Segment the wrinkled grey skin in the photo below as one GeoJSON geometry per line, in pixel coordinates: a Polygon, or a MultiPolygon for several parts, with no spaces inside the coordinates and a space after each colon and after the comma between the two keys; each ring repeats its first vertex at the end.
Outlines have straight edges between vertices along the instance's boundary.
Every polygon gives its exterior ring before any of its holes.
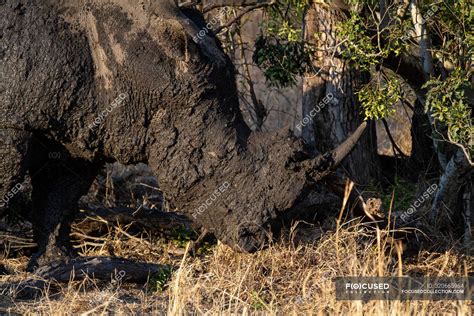
{"type": "Polygon", "coordinates": [[[192,21],[170,1],[140,1],[125,0],[81,2],[73,1],[66,6],[50,5],[43,1],[8,1],[0,7],[0,77],[0,196],[4,196],[28,174],[32,179],[33,186],[31,219],[40,251],[32,258],[31,268],[71,254],[69,243],[69,224],[75,213],[78,199],[87,192],[98,171],[105,162],[119,161],[125,164],[144,162],[149,164],[158,178],[160,187],[178,210],[231,246],[244,251],[256,251],[266,242],[268,229],[278,233],[281,218],[291,213],[318,180],[340,161],[354,145],[362,130],[351,141],[332,153],[309,160],[302,143],[287,132],[271,133],[252,133],[243,120],[239,108],[232,64],[212,36],[207,35],[197,43],[192,40],[200,30],[201,17],[194,12],[192,21]],[[212,194],[226,182],[227,188],[217,196],[212,194]],[[126,96],[120,105],[113,103],[119,95],[126,96]]]}

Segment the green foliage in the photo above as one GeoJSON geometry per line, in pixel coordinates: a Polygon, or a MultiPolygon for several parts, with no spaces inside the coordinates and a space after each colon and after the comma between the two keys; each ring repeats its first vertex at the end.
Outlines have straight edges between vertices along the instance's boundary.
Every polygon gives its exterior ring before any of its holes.
{"type": "Polygon", "coordinates": [[[392,54],[398,56],[404,52],[408,50],[411,31],[412,25],[411,21],[406,19],[396,18],[393,20],[397,21],[397,24],[389,25],[383,33],[383,40],[382,38],[384,44],[382,50],[382,54],[383,58],[385,58],[392,54]]]}
{"type": "Polygon", "coordinates": [[[257,310],[260,310],[264,309],[267,305],[267,304],[263,298],[261,297],[257,291],[253,290],[250,294],[252,299],[252,307],[257,310]]]}
{"type": "Polygon", "coordinates": [[[180,227],[174,230],[174,239],[172,240],[175,245],[181,248],[185,248],[189,242],[197,237],[197,235],[195,231],[187,228],[183,226],[180,227]]]}
{"type": "MultiPolygon", "coordinates": [[[[472,71],[472,62],[474,58],[474,7],[471,0],[460,0],[452,2],[444,1],[437,4],[438,9],[435,15],[427,25],[433,44],[432,50],[436,62],[446,68],[445,72],[427,82],[423,87],[427,89],[426,98],[426,109],[430,110],[431,114],[436,121],[446,127],[447,133],[440,134],[437,130],[436,137],[442,136],[449,141],[464,145],[472,156],[474,152],[473,137],[474,133],[472,113],[472,96],[474,92],[471,85],[472,71]]],[[[429,8],[431,1],[426,1],[422,9],[426,12],[429,8]]]]}
{"type": "Polygon", "coordinates": [[[275,31],[278,38],[285,39],[288,43],[296,42],[301,39],[300,38],[300,32],[297,30],[291,27],[290,23],[287,21],[283,21],[283,24],[279,27],[274,30],[275,31]]]}
{"type": "Polygon", "coordinates": [[[387,25],[382,32],[380,22],[372,17],[366,17],[357,12],[351,12],[350,18],[340,23],[337,28],[337,35],[342,46],[342,57],[347,60],[358,66],[363,70],[369,71],[372,66],[380,64],[383,60],[392,54],[398,56],[406,49],[409,31],[411,25],[408,20],[404,20],[399,18],[395,18],[396,23],[387,25]]]}
{"type": "Polygon", "coordinates": [[[391,186],[384,190],[384,194],[382,198],[382,204],[384,209],[389,210],[393,195],[394,195],[392,209],[392,211],[403,211],[408,209],[416,198],[417,186],[413,183],[409,181],[403,179],[397,176],[394,180],[394,182],[391,186]]]}
{"type": "Polygon", "coordinates": [[[266,25],[264,26],[265,32],[268,36],[273,36],[282,41],[293,42],[302,41],[301,25],[303,20],[305,10],[309,3],[309,0],[279,0],[276,4],[270,7],[267,11],[266,25]]]}
{"type": "Polygon", "coordinates": [[[361,17],[357,14],[353,13],[350,18],[338,25],[338,35],[344,45],[342,52],[342,57],[355,63],[365,70],[369,70],[371,66],[377,64],[378,60],[381,56],[376,50],[372,43],[372,39],[367,35],[362,23],[361,17]]]}
{"type": "Polygon", "coordinates": [[[401,86],[398,80],[389,78],[382,82],[378,80],[376,84],[370,83],[362,87],[357,94],[365,115],[365,120],[370,119],[380,119],[385,118],[391,115],[395,112],[393,105],[399,102],[402,94],[401,86]]]}
{"type": "MultiPolygon", "coordinates": [[[[436,14],[428,21],[427,26],[435,46],[434,55],[441,60],[448,62],[455,67],[460,67],[466,69],[467,64],[471,63],[474,57],[474,51],[473,47],[474,41],[474,8],[472,0],[461,0],[457,1],[444,1],[436,5],[436,14]]],[[[431,9],[433,11],[434,4],[427,0],[422,8],[426,16],[431,9]]]]}
{"type": "Polygon", "coordinates": [[[378,5],[379,4],[379,0],[345,0],[345,2],[347,5],[356,6],[361,6],[365,5],[367,6],[374,7],[378,5]]]}
{"type": "Polygon", "coordinates": [[[266,78],[271,86],[276,86],[281,87],[292,86],[296,84],[296,76],[304,73],[311,64],[310,50],[306,49],[305,43],[293,41],[281,42],[276,38],[260,36],[257,40],[255,51],[253,57],[254,61],[264,72],[266,78]]]}
{"type": "Polygon", "coordinates": [[[213,251],[215,247],[214,246],[214,245],[207,242],[205,242],[201,247],[197,249],[196,253],[199,255],[204,255],[204,256],[212,254],[213,251]]]}
{"type": "Polygon", "coordinates": [[[471,75],[457,67],[444,81],[438,78],[430,79],[423,87],[428,89],[427,93],[426,106],[431,112],[434,119],[446,125],[448,129],[448,136],[451,141],[462,144],[468,147],[471,153],[474,153],[474,146],[472,139],[474,132],[472,113],[472,107],[465,95],[466,91],[471,88],[469,79],[471,75]]]}
{"type": "MultiPolygon", "coordinates": [[[[473,60],[473,50],[474,36],[472,30],[474,11],[472,4],[465,0],[453,2],[420,1],[420,6],[423,22],[433,40],[434,54],[451,72],[443,79],[436,78],[431,80],[423,87],[427,89],[427,105],[434,119],[446,126],[448,131],[448,137],[450,141],[466,145],[472,151],[472,137],[474,133],[472,121],[472,109],[465,95],[469,88],[470,68],[469,61],[473,60]],[[455,69],[451,71],[450,65],[455,69]]],[[[352,12],[351,17],[339,25],[338,33],[342,46],[342,57],[358,66],[362,69],[370,71],[383,65],[385,59],[392,55],[399,55],[405,50],[406,46],[417,40],[409,30],[413,27],[410,16],[399,16],[395,14],[398,9],[395,5],[387,13],[394,23],[381,31],[379,18],[372,14],[366,14],[366,11],[352,12]]],[[[383,85],[379,82],[366,85],[358,93],[366,119],[377,119],[385,117],[394,112],[392,105],[401,99],[401,89],[399,83],[395,80],[387,80],[383,85]]],[[[377,3],[370,4],[364,3],[372,11],[378,11],[377,3]]]]}
{"type": "Polygon", "coordinates": [[[304,12],[309,2],[306,0],[280,0],[274,5],[268,8],[264,25],[262,25],[262,34],[257,38],[255,51],[253,57],[254,62],[262,69],[270,86],[284,87],[296,85],[296,77],[305,73],[311,65],[311,58],[313,51],[303,40],[301,27],[303,19],[304,12]]]}
{"type": "MultiPolygon", "coordinates": [[[[435,71],[443,76],[430,80],[424,87],[427,94],[427,107],[435,120],[446,127],[447,133],[442,134],[450,141],[463,144],[473,153],[472,104],[469,100],[474,93],[470,85],[474,55],[474,7],[471,0],[448,1],[444,0],[421,0],[417,2],[423,19],[422,24],[425,28],[430,39],[435,71]]],[[[419,49],[410,12],[402,2],[388,2],[385,24],[380,15],[380,0],[347,0],[346,3],[357,9],[353,10],[348,18],[337,26],[338,52],[341,57],[360,69],[372,73],[373,80],[358,91],[358,97],[361,102],[365,119],[378,119],[387,117],[395,111],[393,105],[403,98],[401,84],[395,79],[383,79],[378,75],[387,60],[405,53],[412,55],[419,49]]],[[[314,53],[318,48],[303,42],[301,28],[304,13],[310,1],[282,0],[268,10],[266,24],[262,26],[262,35],[258,38],[254,58],[255,62],[262,68],[271,86],[290,86],[296,83],[296,76],[304,74],[311,64],[314,53]]]]}
{"type": "Polygon", "coordinates": [[[164,265],[154,274],[150,277],[149,284],[150,290],[154,292],[159,291],[164,291],[166,288],[168,283],[171,278],[172,274],[172,267],[168,265],[164,265]]]}

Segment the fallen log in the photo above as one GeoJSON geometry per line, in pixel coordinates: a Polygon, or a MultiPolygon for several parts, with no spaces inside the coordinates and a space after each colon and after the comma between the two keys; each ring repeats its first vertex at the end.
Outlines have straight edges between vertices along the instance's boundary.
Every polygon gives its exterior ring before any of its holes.
{"type": "Polygon", "coordinates": [[[167,212],[155,209],[144,208],[144,207],[137,209],[125,207],[115,207],[111,208],[95,207],[84,207],[81,211],[77,219],[78,220],[85,220],[89,217],[97,216],[110,223],[119,223],[123,225],[133,224],[135,226],[139,229],[145,229],[152,232],[158,232],[166,234],[171,234],[180,228],[191,229],[191,222],[187,217],[174,212],[167,212]]]}
{"type": "Polygon", "coordinates": [[[53,280],[57,282],[68,282],[72,280],[80,280],[86,277],[107,281],[112,279],[135,283],[143,283],[147,281],[150,275],[161,271],[165,266],[156,264],[140,262],[136,262],[128,259],[101,256],[97,257],[78,257],[65,262],[63,261],[57,261],[45,266],[39,268],[34,272],[37,276],[46,280],[53,280]]]}
{"type": "Polygon", "coordinates": [[[81,280],[87,277],[92,278],[97,280],[108,281],[115,283],[129,282],[134,283],[146,283],[152,275],[164,270],[169,271],[169,266],[150,263],[132,261],[127,259],[99,256],[97,257],[79,257],[66,261],[56,261],[41,267],[35,271],[35,279],[31,279],[17,283],[0,283],[0,292],[6,293],[13,290],[16,298],[34,298],[40,296],[44,291],[52,282],[65,283],[74,280],[81,280]]]}

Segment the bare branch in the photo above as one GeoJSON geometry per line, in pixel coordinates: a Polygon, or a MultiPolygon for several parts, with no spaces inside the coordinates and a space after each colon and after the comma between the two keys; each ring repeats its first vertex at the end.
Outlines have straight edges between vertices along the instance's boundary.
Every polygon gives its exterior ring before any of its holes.
{"type": "Polygon", "coordinates": [[[273,0],[236,0],[238,1],[230,0],[222,0],[218,1],[204,1],[204,3],[206,3],[211,2],[211,3],[207,5],[203,5],[203,13],[204,13],[208,12],[217,8],[228,6],[239,7],[246,7],[251,6],[253,7],[257,6],[261,7],[270,5],[275,3],[275,1],[273,0]]]}
{"type": "Polygon", "coordinates": [[[229,27],[233,24],[239,20],[246,14],[252,11],[269,5],[268,3],[261,3],[263,4],[258,4],[254,6],[246,8],[239,12],[235,17],[228,21],[223,25],[217,28],[216,28],[214,32],[217,34],[223,30],[224,29],[229,27]]]}
{"type": "Polygon", "coordinates": [[[270,5],[276,2],[273,0],[178,0],[178,6],[181,8],[189,8],[194,7],[198,5],[202,6],[202,12],[206,13],[212,10],[223,7],[243,7],[259,5],[270,5]]]}
{"type": "MultiPolygon", "coordinates": [[[[387,121],[384,117],[382,120],[383,125],[391,143],[394,149],[394,154],[396,150],[403,158],[407,158],[407,155],[400,149],[392,135],[389,128],[387,121]]],[[[395,155],[396,157],[396,154],[395,155]]]]}

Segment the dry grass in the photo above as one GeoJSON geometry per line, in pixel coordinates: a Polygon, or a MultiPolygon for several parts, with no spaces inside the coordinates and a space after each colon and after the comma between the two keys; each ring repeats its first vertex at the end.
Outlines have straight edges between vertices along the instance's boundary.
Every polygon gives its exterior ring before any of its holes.
{"type": "MultiPolygon", "coordinates": [[[[185,256],[183,250],[172,241],[166,241],[144,234],[135,237],[127,232],[127,227],[114,227],[101,237],[82,237],[81,248],[84,255],[107,255],[112,252],[117,256],[137,259],[142,261],[171,264],[174,268],[167,286],[163,291],[157,290],[153,280],[144,285],[135,285],[115,283],[100,283],[91,279],[62,285],[59,291],[47,291],[43,297],[35,301],[13,301],[7,311],[29,314],[33,313],[56,314],[103,314],[111,312],[120,314],[165,313],[173,315],[193,313],[204,314],[319,314],[323,313],[357,315],[368,314],[383,315],[446,314],[469,315],[472,311],[472,302],[444,301],[410,301],[406,302],[392,301],[349,302],[335,300],[333,277],[363,275],[367,276],[410,275],[414,274],[448,276],[465,276],[473,272],[473,258],[462,256],[455,247],[442,252],[429,252],[425,250],[407,257],[403,252],[402,244],[392,238],[393,232],[378,229],[370,225],[352,221],[324,232],[318,227],[294,228],[284,240],[255,254],[238,253],[221,244],[212,247],[209,254],[194,258],[185,256]]],[[[0,278],[0,282],[27,278],[27,274],[22,271],[28,258],[24,257],[19,259],[4,259],[0,262],[19,274],[0,278]]],[[[446,245],[453,245],[452,241],[446,240],[446,245]]]]}
{"type": "MultiPolygon", "coordinates": [[[[73,228],[73,236],[77,241],[77,248],[83,256],[115,256],[172,266],[172,272],[163,276],[153,275],[145,285],[128,284],[112,278],[110,282],[101,282],[91,279],[72,281],[67,284],[53,284],[39,300],[11,301],[0,294],[0,313],[7,312],[26,314],[117,314],[121,315],[138,314],[299,314],[388,315],[418,315],[439,314],[472,315],[472,301],[448,301],[336,301],[333,278],[337,276],[401,276],[405,275],[448,276],[473,276],[474,258],[462,254],[466,249],[451,234],[445,235],[428,225],[423,229],[429,237],[421,247],[412,245],[423,239],[423,232],[419,231],[410,235],[409,242],[397,240],[401,233],[378,228],[372,223],[364,223],[357,219],[348,220],[349,212],[340,213],[337,219],[329,218],[320,226],[298,223],[278,242],[265,249],[254,254],[239,253],[222,244],[204,247],[205,254],[195,257],[188,257],[182,237],[172,241],[147,232],[136,233],[131,227],[105,222],[98,218],[75,224],[73,228]],[[166,282],[164,288],[160,287],[159,281],[166,282]]],[[[28,257],[15,247],[31,247],[31,230],[21,228],[15,228],[16,236],[0,239],[9,244],[3,249],[12,249],[0,254],[0,265],[6,266],[11,273],[6,276],[0,275],[0,283],[12,284],[31,277],[25,270],[28,257]]],[[[10,293],[14,293],[16,288],[10,287],[10,293]]],[[[346,209],[345,200],[341,209],[346,209]]]]}

